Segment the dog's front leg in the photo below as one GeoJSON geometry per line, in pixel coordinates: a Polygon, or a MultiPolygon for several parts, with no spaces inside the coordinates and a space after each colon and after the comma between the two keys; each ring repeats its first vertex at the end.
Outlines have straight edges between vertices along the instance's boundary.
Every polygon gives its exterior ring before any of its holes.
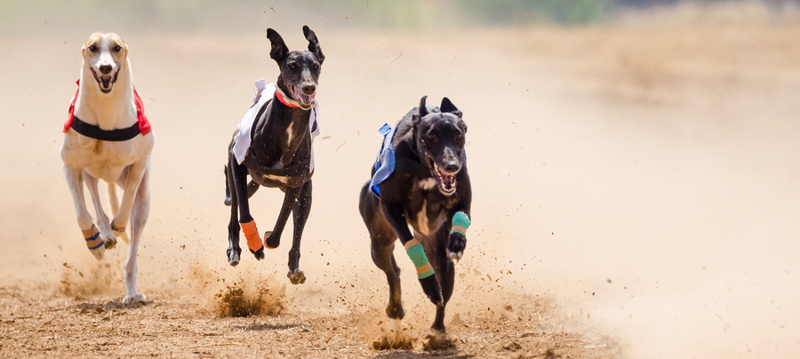
{"type": "Polygon", "coordinates": [[[303,271],[299,270],[300,248],[303,230],[309,215],[312,201],[312,181],[310,180],[304,184],[292,209],[294,227],[292,247],[289,252],[289,272],[287,275],[292,284],[301,284],[305,282],[306,278],[303,271]]]}
{"type": "MultiPolygon", "coordinates": [[[[87,173],[83,173],[83,180],[86,185],[95,208],[98,222],[97,226],[99,227],[100,235],[105,241],[104,247],[107,249],[113,248],[117,242],[116,237],[112,235],[112,229],[109,220],[102,207],[102,204],[99,196],[98,185],[98,179],[95,177],[87,173]]],[[[108,186],[114,186],[115,184],[109,182],[108,186]]]]}
{"type": "Polygon", "coordinates": [[[466,246],[466,234],[471,222],[468,212],[469,211],[461,210],[454,213],[451,217],[451,223],[447,248],[447,257],[451,260],[457,261],[461,259],[463,255],[463,252],[466,246]]]}
{"type": "Polygon", "coordinates": [[[408,227],[403,208],[400,203],[389,203],[381,201],[381,208],[387,221],[399,238],[405,247],[407,253],[414,264],[417,268],[418,278],[422,287],[423,291],[434,304],[438,306],[444,305],[442,291],[433,269],[429,262],[423,247],[412,235],[408,227]]]}
{"type": "Polygon", "coordinates": [[[93,255],[98,259],[103,258],[105,248],[104,246],[105,242],[92,222],[92,218],[86,207],[85,202],[82,179],[83,174],[83,170],[75,167],[64,166],[65,177],[73,199],[73,202],[77,217],[77,221],[85,240],[87,246],[93,255]]]}

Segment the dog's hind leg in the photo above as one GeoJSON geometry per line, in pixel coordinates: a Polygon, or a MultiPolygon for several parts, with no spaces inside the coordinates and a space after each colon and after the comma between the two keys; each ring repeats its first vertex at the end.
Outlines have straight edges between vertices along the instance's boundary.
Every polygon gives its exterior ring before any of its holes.
{"type": "Polygon", "coordinates": [[[393,252],[397,237],[395,233],[385,220],[377,201],[368,190],[368,183],[362,187],[359,204],[359,210],[370,234],[371,244],[371,256],[375,265],[385,273],[389,287],[390,294],[386,312],[388,317],[394,319],[403,319],[405,313],[401,301],[401,284],[399,275],[400,269],[397,264],[393,252]]]}
{"type": "Polygon", "coordinates": [[[267,247],[271,249],[277,248],[280,244],[281,237],[290,213],[295,204],[298,199],[298,196],[303,186],[296,188],[288,187],[284,189],[285,195],[278,218],[272,231],[267,231],[264,236],[267,247]]]}
{"type": "Polygon", "coordinates": [[[432,235],[428,240],[423,242],[426,252],[431,254],[429,258],[434,269],[442,290],[443,301],[442,305],[436,307],[436,313],[434,322],[431,328],[438,332],[445,333],[444,316],[445,318],[445,307],[452,295],[454,287],[454,264],[446,255],[446,247],[444,238],[447,238],[448,232],[441,230],[437,233],[432,235]]]}
{"type": "MultiPolygon", "coordinates": [[[[231,195],[230,184],[227,173],[228,171],[228,166],[225,166],[224,170],[226,177],[226,181],[225,194],[224,203],[227,207],[232,205],[232,199],[231,195]]],[[[259,189],[260,185],[254,181],[251,180],[248,184],[247,190],[248,192],[248,198],[252,197],[255,192],[259,189]]]]}
{"type": "Polygon", "coordinates": [[[85,172],[81,169],[72,167],[64,166],[64,171],[67,183],[70,189],[76,213],[78,225],[82,232],[87,246],[93,255],[98,259],[103,258],[105,247],[103,238],[99,236],[99,232],[92,222],[92,217],[86,207],[82,179],[85,172]]]}
{"type": "Polygon", "coordinates": [[[401,300],[401,284],[399,275],[400,271],[393,254],[395,239],[394,234],[387,234],[371,234],[371,254],[374,264],[385,273],[387,281],[389,285],[389,301],[386,309],[386,313],[389,318],[396,319],[403,319],[405,315],[401,300]]]}
{"type": "Polygon", "coordinates": [[[227,181],[228,181],[232,197],[231,218],[229,224],[229,238],[228,261],[233,266],[237,265],[240,258],[241,249],[239,247],[239,227],[241,227],[246,237],[249,250],[253,253],[256,259],[260,260],[264,258],[264,249],[263,242],[258,231],[254,220],[249,211],[249,201],[247,195],[247,169],[245,166],[238,164],[234,156],[229,154],[228,174],[227,181]],[[236,217],[238,209],[238,224],[236,217]]]}
{"type": "Polygon", "coordinates": [[[134,198],[133,206],[131,212],[131,240],[129,244],[129,251],[125,269],[125,277],[124,281],[126,290],[126,295],[123,300],[123,304],[128,304],[147,300],[146,296],[142,293],[137,292],[138,253],[138,249],[141,242],[143,229],[148,219],[150,207],[149,184],[149,169],[146,169],[143,175],[134,198]]]}
{"type": "Polygon", "coordinates": [[[239,237],[240,226],[238,222],[238,200],[236,194],[235,188],[233,188],[233,173],[229,166],[226,166],[226,193],[228,193],[231,207],[230,221],[228,227],[228,238],[229,246],[226,252],[228,263],[232,266],[238,265],[240,261],[241,249],[239,244],[240,236],[239,237]]]}
{"type": "Polygon", "coordinates": [[[303,185],[297,200],[294,204],[292,212],[294,225],[292,246],[289,252],[289,272],[287,275],[292,284],[301,284],[305,282],[306,278],[303,271],[299,270],[300,248],[303,230],[309,215],[312,202],[312,181],[310,180],[303,185]]]}
{"type": "MultiPolygon", "coordinates": [[[[113,183],[108,183],[108,192],[109,200],[112,212],[112,216],[116,216],[119,212],[119,200],[117,196],[116,191],[117,186],[113,183]]],[[[120,237],[126,244],[130,242],[126,232],[123,231],[120,236],[120,237]]]]}
{"type": "MultiPolygon", "coordinates": [[[[100,235],[105,241],[104,245],[106,249],[111,249],[116,245],[117,241],[115,236],[113,235],[109,220],[102,207],[102,204],[100,200],[98,188],[98,179],[89,174],[84,171],[83,180],[86,185],[93,203],[96,212],[100,234],[100,235]]],[[[113,184],[109,184],[109,186],[113,186],[113,184]]]]}

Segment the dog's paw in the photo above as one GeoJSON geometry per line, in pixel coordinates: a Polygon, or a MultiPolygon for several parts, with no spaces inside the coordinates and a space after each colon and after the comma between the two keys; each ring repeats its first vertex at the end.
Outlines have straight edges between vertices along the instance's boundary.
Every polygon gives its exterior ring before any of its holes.
{"type": "Polygon", "coordinates": [[[227,256],[229,265],[236,267],[240,262],[241,249],[228,248],[226,251],[227,256]]]}
{"type": "Polygon", "coordinates": [[[449,237],[449,241],[447,251],[447,257],[452,261],[457,261],[461,259],[463,255],[463,252],[466,246],[466,238],[464,234],[457,232],[452,232],[449,237]]]}
{"type": "Polygon", "coordinates": [[[290,280],[291,283],[296,285],[305,283],[306,279],[304,272],[298,269],[296,269],[293,271],[288,272],[287,276],[290,280]]]}
{"type": "Polygon", "coordinates": [[[137,293],[133,295],[126,295],[123,300],[123,304],[131,304],[139,302],[143,302],[147,299],[146,298],[145,294],[141,293],[137,293]]]}
{"type": "Polygon", "coordinates": [[[105,244],[104,245],[105,249],[111,249],[115,247],[117,243],[117,237],[112,234],[113,235],[108,235],[105,240],[105,244]]]}
{"type": "Polygon", "coordinates": [[[249,250],[253,254],[257,260],[263,260],[265,257],[264,248],[263,246],[256,251],[249,250]]]}
{"type": "Polygon", "coordinates": [[[422,287],[423,291],[432,303],[438,306],[443,306],[444,304],[442,292],[440,285],[434,274],[426,278],[418,279],[422,287]]]}
{"type": "Polygon", "coordinates": [[[267,248],[271,249],[275,249],[279,247],[280,243],[280,237],[278,234],[277,236],[271,231],[266,231],[264,234],[264,241],[266,244],[267,248]]]}
{"type": "Polygon", "coordinates": [[[396,319],[400,320],[404,318],[405,313],[401,303],[400,302],[394,303],[390,302],[386,309],[386,313],[388,317],[392,319],[396,319]]]}

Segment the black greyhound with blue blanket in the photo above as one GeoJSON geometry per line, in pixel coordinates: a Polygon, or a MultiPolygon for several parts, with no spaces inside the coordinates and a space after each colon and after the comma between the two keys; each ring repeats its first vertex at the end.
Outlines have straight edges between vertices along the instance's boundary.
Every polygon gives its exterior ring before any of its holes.
{"type": "Polygon", "coordinates": [[[312,137],[318,132],[316,120],[316,88],[324,57],[315,33],[304,25],[303,32],[309,43],[307,51],[289,51],[281,36],[272,29],[267,29],[267,37],[271,43],[270,57],[276,61],[280,70],[276,85],[267,86],[261,85],[255,103],[241,121],[228,150],[229,160],[226,169],[226,203],[231,205],[227,255],[229,264],[235,266],[240,262],[239,230],[241,226],[247,240],[248,247],[257,259],[264,259],[264,246],[277,249],[289,214],[293,213],[294,232],[292,246],[289,253],[289,279],[294,285],[305,282],[305,274],[299,270],[300,244],[304,227],[309,215],[312,199],[313,152],[312,147],[312,137]],[[250,211],[248,199],[260,186],[277,187],[286,194],[276,223],[272,231],[267,231],[262,240],[250,211]],[[246,182],[248,174],[252,181],[246,182]]]}
{"type": "Polygon", "coordinates": [[[471,187],[466,165],[465,142],[466,125],[462,119],[462,113],[445,97],[439,107],[427,107],[423,96],[418,108],[410,110],[393,131],[387,124],[380,130],[384,137],[384,143],[372,172],[372,179],[361,189],[359,210],[371,236],[371,253],[373,261],[386,275],[391,290],[386,313],[392,319],[402,319],[405,313],[401,301],[399,270],[393,254],[395,241],[398,237],[415,266],[423,291],[437,307],[433,330],[445,332],[444,320],[445,306],[453,293],[454,267],[452,260],[460,260],[466,245],[466,231],[470,224],[471,187]],[[413,236],[409,228],[409,224],[413,229],[413,236]]]}

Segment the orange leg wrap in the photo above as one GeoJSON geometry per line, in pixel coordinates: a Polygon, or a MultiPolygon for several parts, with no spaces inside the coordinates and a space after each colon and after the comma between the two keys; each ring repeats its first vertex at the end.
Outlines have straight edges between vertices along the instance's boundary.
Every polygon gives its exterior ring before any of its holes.
{"type": "Polygon", "coordinates": [[[260,236],[254,220],[249,221],[251,222],[239,223],[244,233],[248,246],[251,251],[255,252],[263,247],[263,242],[260,236]]]}

